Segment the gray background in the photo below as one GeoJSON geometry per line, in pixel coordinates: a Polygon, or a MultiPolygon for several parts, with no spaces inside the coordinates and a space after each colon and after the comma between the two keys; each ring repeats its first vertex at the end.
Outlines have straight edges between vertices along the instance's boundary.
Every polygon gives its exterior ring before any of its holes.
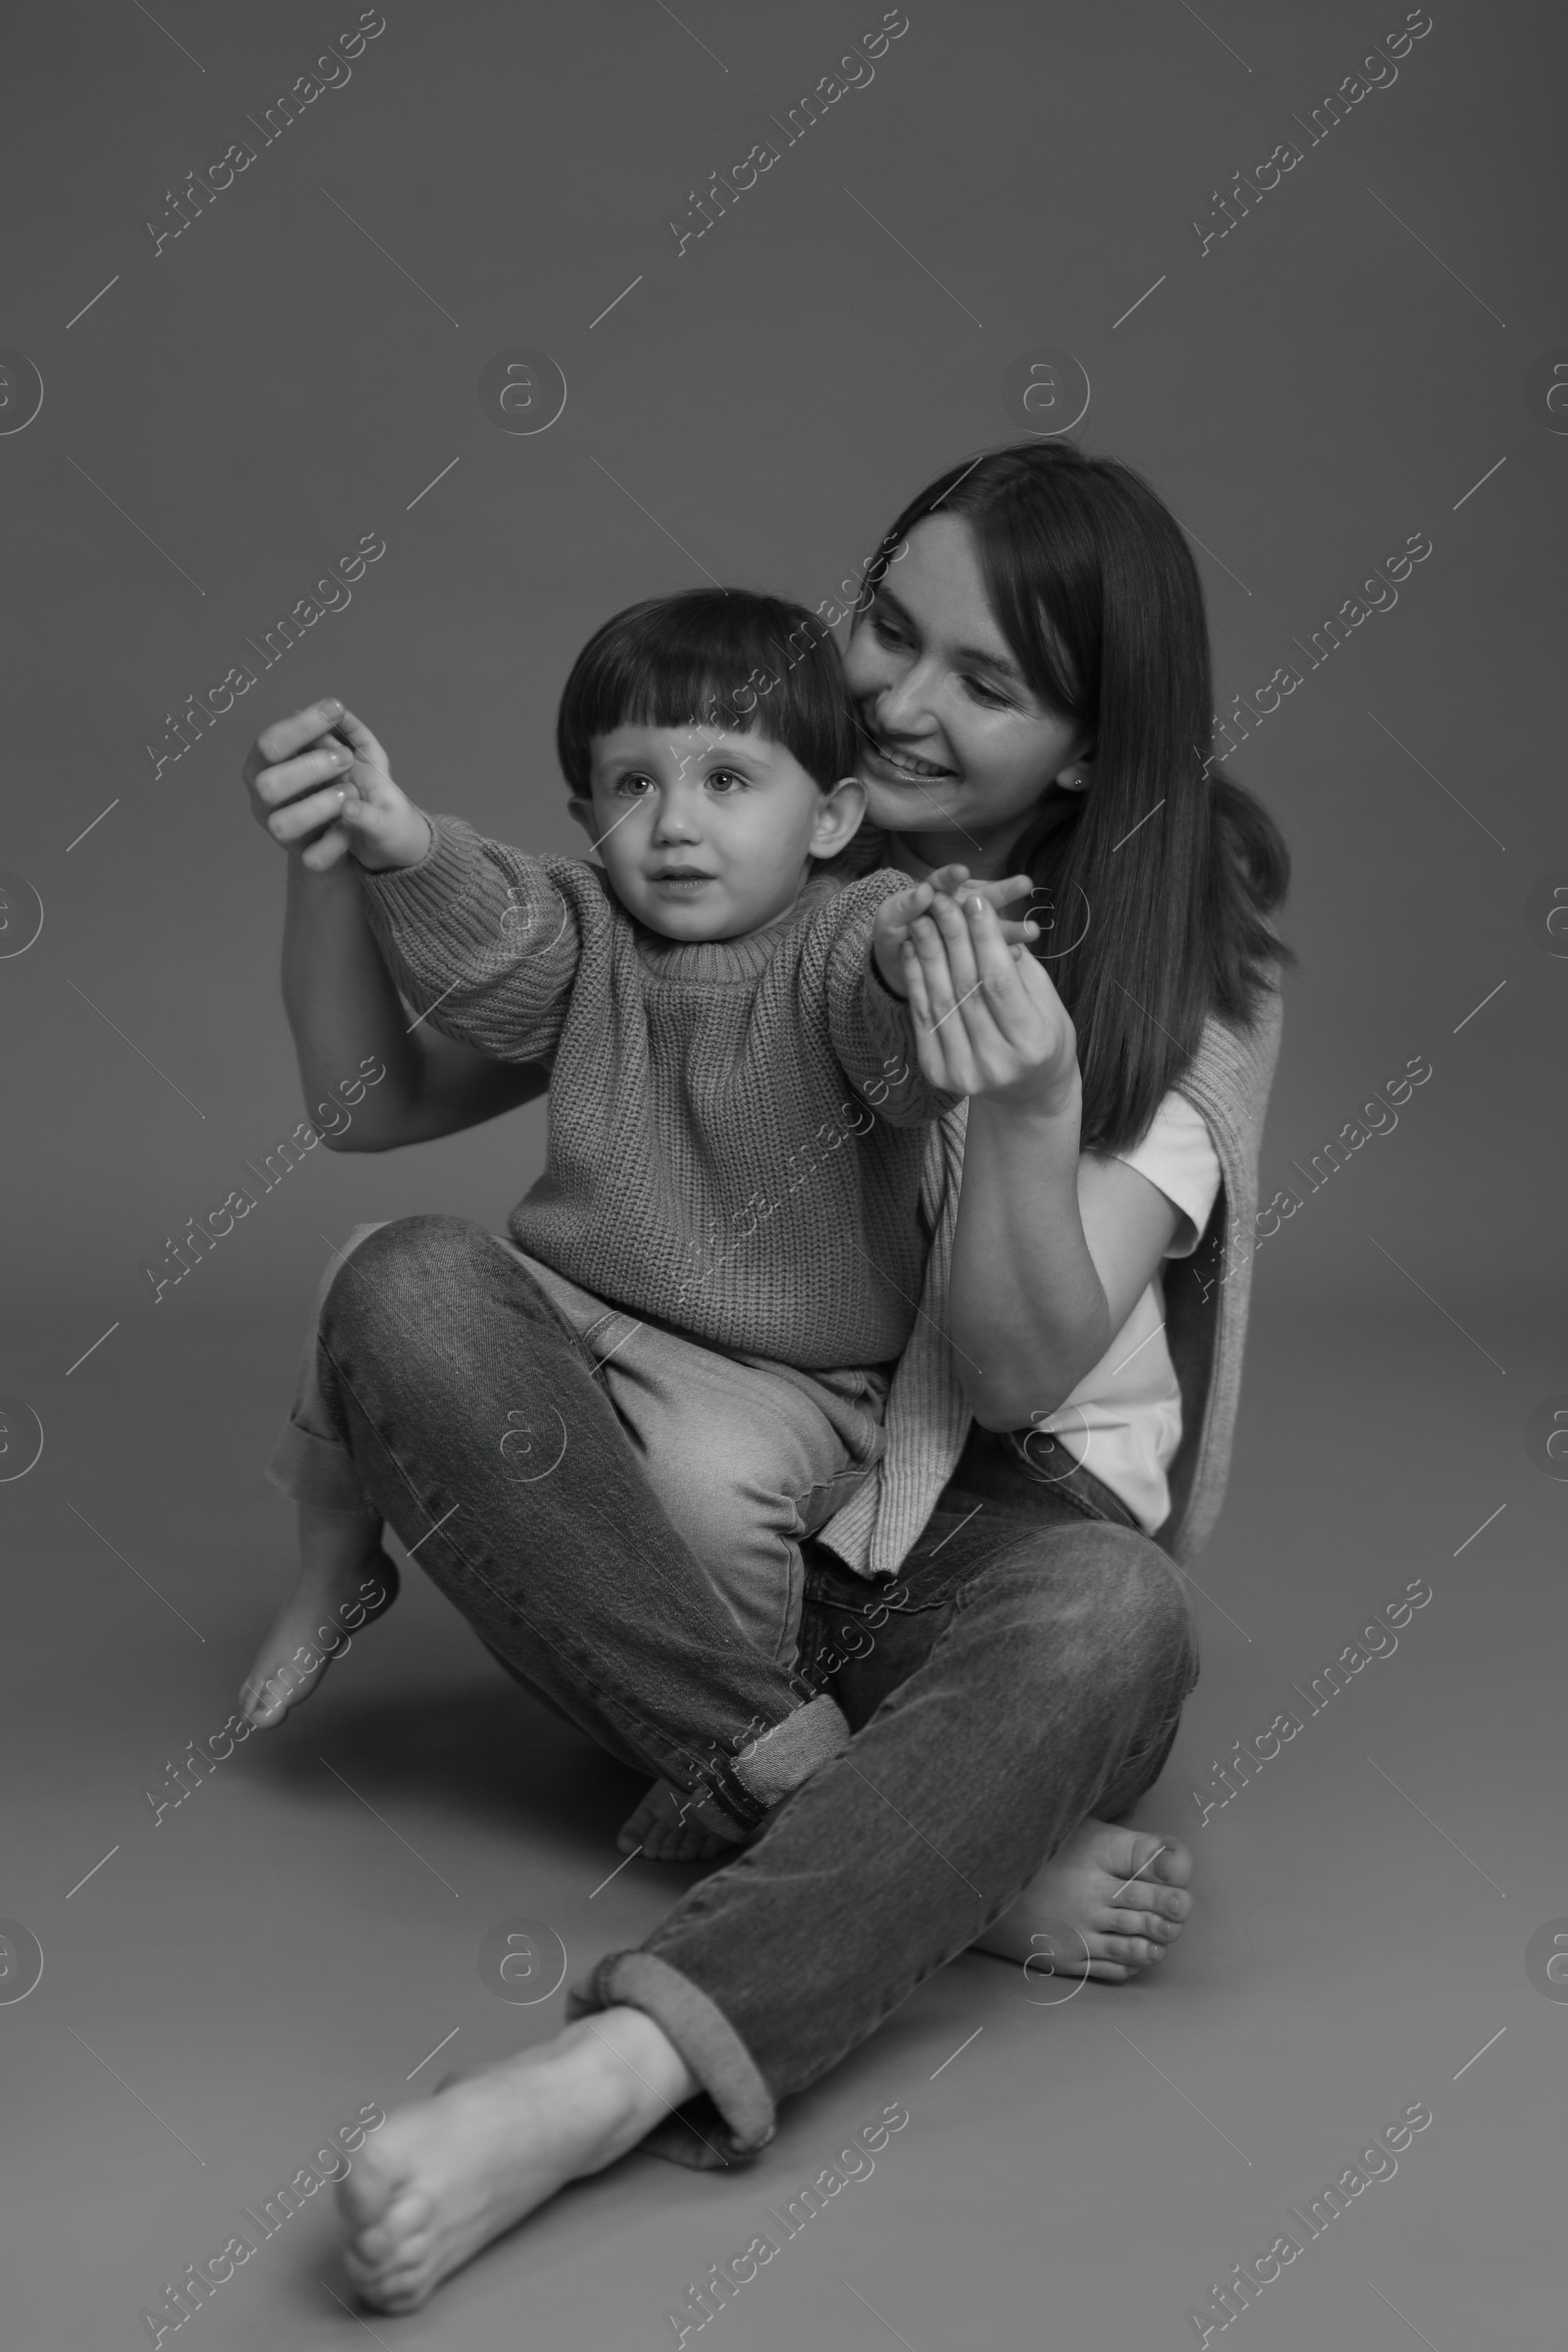
{"type": "MultiPolygon", "coordinates": [[[[574,847],[549,742],[556,694],[576,645],[615,606],[709,575],[823,599],[934,470],[1012,433],[1000,379],[1033,346],[1071,351],[1093,385],[1080,439],[1142,466],[1200,542],[1222,698],[1254,688],[1412,532],[1435,552],[1232,762],[1281,818],[1296,857],[1286,1053],[1264,1146],[1265,1199],[1416,1054],[1432,1081],[1263,1250],[1234,1495],[1200,1576],[1205,1676],[1152,1815],[1199,1845],[1206,1905],[1162,1981],[1035,2013],[998,1963],[959,1961],[789,2119],[766,2175],[715,2185],[634,2161],[478,2266],[398,2343],[653,2344],[662,2307],[895,2095],[915,2118],[879,2169],[714,2325],[738,2345],[990,2344],[1191,2342],[1180,2315],[1410,2099],[1434,2103],[1435,2129],[1238,2327],[1249,2344],[1465,2345],[1485,2327],[1524,2352],[1561,2341],[1544,2262],[1560,2167],[1563,2013],[1524,1978],[1527,1936],[1567,1907],[1552,1769],[1564,1493],[1526,1454],[1527,1415],[1568,1385],[1561,1332],[1561,1004],[1568,969],[1530,928],[1531,895],[1561,870],[1561,499],[1568,448],[1526,398],[1530,364],[1568,342],[1559,250],[1563,26],[1544,7],[1454,8],[1234,232],[1201,255],[1191,222],[1403,18],[1399,7],[933,7],[732,212],[678,258],[668,225],[880,17],[832,7],[389,8],[385,33],[157,259],[144,224],[356,17],[296,5],[222,14],[168,4],[36,11],[14,38],[0,145],[10,228],[1,338],[42,371],[43,411],[0,449],[13,676],[1,860],[42,895],[43,934],[1,969],[9,1124],[1,1385],[43,1418],[44,1459],[0,1497],[19,1667],[7,1725],[7,1912],[43,1939],[45,1981],[0,2019],[20,2182],[70,2181],[73,2227],[27,2233],[12,2271],[31,2345],[144,2341],[134,2314],[363,2099],[383,2098],[457,2019],[466,2063],[558,2022],[489,1998],[471,1958],[485,1928],[515,1912],[553,1920],[574,1962],[650,1925],[681,1879],[640,1864],[593,1898],[630,1782],[507,1690],[420,1584],[308,1711],[153,1832],[141,1788],[225,1710],[287,1574],[287,1515],[257,1477],[324,1247],[360,1218],[443,1207],[497,1222],[541,1160],[543,1111],[385,1160],[315,1154],[159,1307],[140,1269],[302,1116],[275,982],[283,863],[248,818],[237,768],[261,722],[329,690],[368,717],[416,797],[539,850],[574,847]],[[1437,1601],[1271,1775],[1198,1837],[1189,1784],[1413,1575],[1437,1601]],[[188,756],[155,781],[141,747],[367,531],[386,557],[188,756]],[[480,414],[480,368],[518,343],[553,354],[570,397],[549,433],[511,437],[480,414]],[[319,1767],[322,1753],[450,1883],[450,1897],[319,1767]],[[201,2173],[110,2068],[207,2160],[201,2173]]],[[[181,2340],[316,2344],[355,2335],[317,2216],[231,2285],[181,2340]]]]}

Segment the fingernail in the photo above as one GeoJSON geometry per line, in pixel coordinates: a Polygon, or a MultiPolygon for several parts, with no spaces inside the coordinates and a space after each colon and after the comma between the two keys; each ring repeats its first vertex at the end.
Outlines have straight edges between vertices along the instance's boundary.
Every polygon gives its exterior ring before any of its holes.
{"type": "Polygon", "coordinates": [[[330,717],[335,718],[343,712],[344,707],[338,699],[330,698],[318,707],[330,717]]]}

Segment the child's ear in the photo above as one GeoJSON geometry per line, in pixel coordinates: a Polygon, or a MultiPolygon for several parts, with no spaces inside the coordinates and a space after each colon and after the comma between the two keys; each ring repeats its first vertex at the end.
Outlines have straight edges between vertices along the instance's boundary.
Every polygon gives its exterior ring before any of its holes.
{"type": "Polygon", "coordinates": [[[823,859],[834,858],[848,845],[863,820],[867,803],[865,788],[858,776],[851,775],[841,779],[823,796],[817,811],[808,845],[808,855],[823,859]]]}
{"type": "Polygon", "coordinates": [[[568,809],[573,818],[588,835],[591,842],[597,841],[597,831],[592,801],[574,796],[568,800],[568,809]]]}

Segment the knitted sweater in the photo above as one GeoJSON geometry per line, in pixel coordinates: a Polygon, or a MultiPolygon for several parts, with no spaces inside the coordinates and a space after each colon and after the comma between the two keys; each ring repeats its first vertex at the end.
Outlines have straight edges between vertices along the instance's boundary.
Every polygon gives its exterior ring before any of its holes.
{"type": "MultiPolygon", "coordinates": [[[[1169,1474],[1172,1511],[1155,1538],[1178,1562],[1196,1556],[1209,1536],[1223,1500],[1237,1410],[1256,1229],[1257,1164],[1264,1116],[1279,1047],[1282,1004],[1272,989],[1253,1028],[1240,1032],[1211,1017],[1205,1025],[1197,1054],[1177,1088],[1204,1117],[1223,1174],[1220,1193],[1197,1254],[1164,1270],[1165,1338],[1182,1393],[1183,1436],[1169,1474]]],[[[972,1419],[946,1339],[949,1282],[961,1178],[967,1104],[959,1103],[931,1134],[922,1188],[922,1213],[933,1238],[918,1320],[893,1379],[885,1420],[888,1445],[877,1474],[821,1531],[820,1538],[854,1570],[870,1577],[893,1575],[922,1531],[962,1451],[972,1419]]]]}
{"type": "Polygon", "coordinates": [[[874,912],[908,877],[885,870],[852,881],[819,871],[787,915],[748,939],[701,943],[672,942],[642,927],[618,904],[602,869],[575,858],[528,857],[447,817],[432,820],[432,849],[416,866],[363,876],[367,912],[397,981],[441,1030],[501,1059],[551,1063],[548,1166],[508,1219],[517,1246],[598,1296],[718,1348],[816,1371],[887,1363],[902,1352],[914,1321],[927,1246],[918,1208],[928,1123],[953,1104],[919,1075],[906,1007],[882,985],[869,953],[874,912]]]}

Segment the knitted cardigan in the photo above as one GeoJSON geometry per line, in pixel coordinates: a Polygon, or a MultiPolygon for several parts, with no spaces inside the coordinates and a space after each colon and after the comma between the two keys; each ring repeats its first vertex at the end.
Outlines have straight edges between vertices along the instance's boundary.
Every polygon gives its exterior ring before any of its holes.
{"type": "MultiPolygon", "coordinates": [[[[1280,995],[1271,987],[1255,1025],[1241,1032],[1210,1016],[1193,1061],[1176,1088],[1203,1117],[1218,1157],[1222,1184],[1198,1252],[1187,1260],[1167,1261],[1163,1276],[1166,1339],[1182,1396],[1183,1437],[1168,1474],[1172,1510],[1154,1538],[1178,1562],[1197,1555],[1211,1532],[1224,1498],[1238,1403],[1257,1219],[1257,1159],[1281,1029],[1280,995]]],[[[869,1577],[893,1575],[918,1537],[962,1452],[972,1417],[946,1340],[948,1294],[961,1177],[967,1103],[947,1112],[928,1143],[921,1199],[932,1243],[917,1320],[894,1377],[887,1409],[888,1447],[877,1477],[820,1531],[820,1539],[853,1569],[869,1577]]]]}

